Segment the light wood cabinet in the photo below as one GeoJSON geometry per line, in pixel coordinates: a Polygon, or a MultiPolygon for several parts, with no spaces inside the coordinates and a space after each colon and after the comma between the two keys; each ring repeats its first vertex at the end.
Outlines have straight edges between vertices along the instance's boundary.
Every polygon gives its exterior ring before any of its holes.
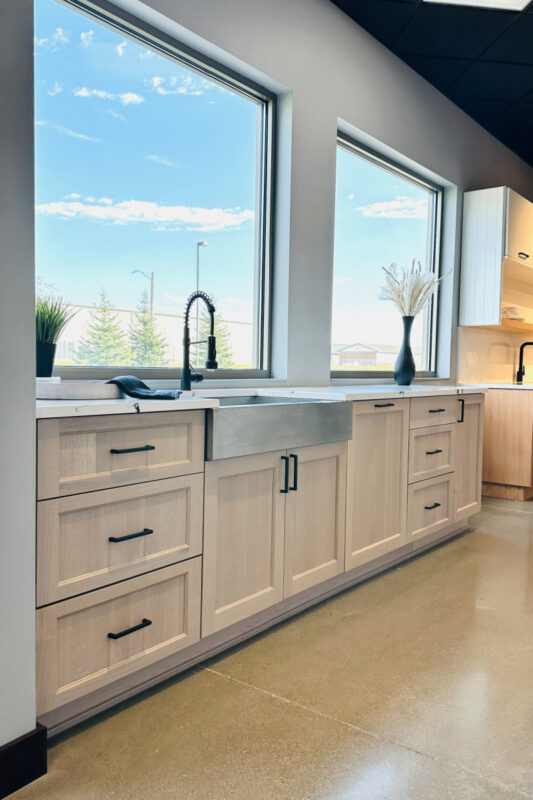
{"type": "Polygon", "coordinates": [[[298,473],[296,490],[290,490],[286,498],[284,586],[286,598],[330,578],[344,571],[346,471],[346,460],[347,442],[290,450],[289,456],[297,467],[298,473]]]}
{"type": "Polygon", "coordinates": [[[461,408],[456,435],[455,481],[454,502],[454,520],[458,521],[469,517],[481,510],[482,472],[484,415],[484,395],[466,395],[458,400],[461,408]]]}
{"type": "Polygon", "coordinates": [[[38,496],[39,500],[171,477],[202,471],[204,456],[204,411],[179,411],[175,412],[158,412],[133,416],[113,415],[97,417],[47,419],[38,421],[38,496]]]}
{"type": "Polygon", "coordinates": [[[410,428],[421,428],[432,427],[447,424],[453,424],[457,422],[459,408],[456,394],[455,395],[439,396],[416,398],[411,400],[410,417],[410,428]]]}
{"type": "Polygon", "coordinates": [[[198,555],[202,549],[203,497],[203,477],[202,473],[187,476],[43,501],[37,506],[37,606],[44,605],[198,555]]]}
{"type": "Polygon", "coordinates": [[[37,687],[38,713],[41,714],[82,696],[197,642],[200,635],[200,598],[201,558],[196,558],[112,586],[39,609],[37,613],[37,687]]]}
{"type": "Polygon", "coordinates": [[[503,305],[525,306],[522,310],[526,323],[533,323],[533,306],[530,300],[533,280],[533,203],[505,186],[464,193],[464,202],[459,325],[466,326],[499,327],[502,323],[501,309],[503,305]]]}
{"type": "Polygon", "coordinates": [[[420,428],[411,430],[410,434],[409,455],[409,484],[454,471],[456,463],[456,437],[457,423],[445,425],[441,425],[430,428],[420,428]]]}
{"type": "Polygon", "coordinates": [[[205,469],[204,546],[202,622],[202,635],[206,636],[262,610],[283,599],[284,521],[285,497],[280,491],[284,485],[285,474],[283,457],[286,451],[276,452],[207,462],[205,469]]]}
{"type": "Polygon", "coordinates": [[[370,561],[403,545],[406,541],[406,523],[409,427],[409,400],[354,402],[352,437],[348,447],[346,550],[345,569],[351,569],[370,561]]]}
{"type": "Polygon", "coordinates": [[[483,495],[519,500],[527,500],[533,497],[533,391],[525,388],[515,389],[492,389],[487,392],[485,403],[484,446],[483,455],[483,495]]]}

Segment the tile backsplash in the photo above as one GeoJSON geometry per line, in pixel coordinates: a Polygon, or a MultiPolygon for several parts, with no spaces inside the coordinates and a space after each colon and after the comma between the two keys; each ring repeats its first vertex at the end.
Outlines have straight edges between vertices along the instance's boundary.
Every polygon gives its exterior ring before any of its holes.
{"type": "MultiPolygon", "coordinates": [[[[523,342],[528,340],[528,334],[502,332],[473,327],[460,327],[459,332],[459,382],[466,383],[514,383],[518,363],[519,347],[523,342]]],[[[524,383],[533,383],[533,347],[526,350],[525,357],[526,374],[524,383]]]]}

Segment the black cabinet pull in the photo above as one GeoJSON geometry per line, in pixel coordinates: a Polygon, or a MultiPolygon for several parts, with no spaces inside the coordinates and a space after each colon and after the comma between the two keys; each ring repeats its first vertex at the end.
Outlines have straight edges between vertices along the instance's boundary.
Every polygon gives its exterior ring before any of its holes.
{"type": "Polygon", "coordinates": [[[290,458],[294,460],[293,483],[293,485],[289,487],[291,491],[296,491],[298,488],[298,456],[294,454],[290,454],[290,458]]]}
{"type": "Polygon", "coordinates": [[[396,404],[392,403],[384,403],[380,404],[377,403],[373,405],[376,408],[383,408],[392,407],[396,404]]]}
{"type": "Polygon", "coordinates": [[[438,413],[443,413],[447,410],[443,408],[438,408],[440,409],[429,409],[429,413],[431,414],[438,413]]]}
{"type": "Polygon", "coordinates": [[[461,405],[461,410],[460,419],[457,421],[460,423],[464,423],[465,405],[465,401],[463,398],[459,398],[459,402],[461,405]]]}
{"type": "Polygon", "coordinates": [[[123,537],[109,537],[108,541],[110,542],[117,543],[137,538],[149,535],[154,533],[153,529],[144,528],[143,531],[138,532],[122,536],[123,537]]]}
{"type": "Polygon", "coordinates": [[[432,510],[437,508],[441,506],[441,504],[439,503],[435,503],[429,506],[425,506],[425,510],[432,510]]]}
{"type": "Polygon", "coordinates": [[[281,456],[281,458],[285,463],[284,484],[284,488],[280,490],[280,493],[288,493],[289,489],[289,456],[281,456]]]}
{"type": "Polygon", "coordinates": [[[530,257],[529,254],[522,251],[520,251],[519,253],[518,251],[518,256],[522,259],[526,260],[527,259],[530,257]]]}
{"type": "Polygon", "coordinates": [[[149,626],[153,623],[151,620],[144,618],[141,623],[128,629],[126,629],[117,633],[113,633],[111,632],[107,634],[108,638],[115,640],[123,637],[137,631],[149,626]]]}
{"type": "Polygon", "coordinates": [[[435,449],[437,450],[430,451],[426,451],[426,455],[433,455],[442,453],[444,451],[441,449],[435,449]]]}
{"type": "Polygon", "coordinates": [[[157,449],[152,445],[146,445],[144,446],[136,447],[132,448],[118,449],[110,449],[110,454],[125,454],[137,452],[143,452],[157,449]]]}

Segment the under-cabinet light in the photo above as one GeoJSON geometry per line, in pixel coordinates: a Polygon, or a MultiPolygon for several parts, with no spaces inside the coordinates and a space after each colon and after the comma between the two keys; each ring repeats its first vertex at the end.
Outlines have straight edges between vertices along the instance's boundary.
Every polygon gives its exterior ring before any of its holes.
{"type": "Polygon", "coordinates": [[[512,11],[521,11],[529,4],[530,0],[423,0],[426,2],[441,4],[484,8],[491,9],[496,9],[512,11]]]}

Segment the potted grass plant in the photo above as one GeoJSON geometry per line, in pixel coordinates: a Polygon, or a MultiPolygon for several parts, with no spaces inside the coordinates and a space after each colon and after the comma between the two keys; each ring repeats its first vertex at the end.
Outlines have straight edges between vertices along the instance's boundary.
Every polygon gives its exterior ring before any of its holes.
{"type": "Polygon", "coordinates": [[[419,261],[414,260],[410,268],[403,267],[399,269],[395,264],[382,268],[385,274],[385,285],[381,287],[377,297],[381,300],[391,301],[398,309],[402,316],[404,331],[402,345],[394,369],[394,380],[399,385],[410,385],[415,377],[416,367],[410,344],[411,329],[415,318],[424,308],[436,291],[440,283],[450,272],[440,278],[431,272],[424,272],[419,261]]]}
{"type": "Polygon", "coordinates": [[[36,301],[36,377],[48,377],[52,376],[57,341],[61,333],[74,314],[69,305],[61,299],[50,296],[38,297],[36,301]]]}

